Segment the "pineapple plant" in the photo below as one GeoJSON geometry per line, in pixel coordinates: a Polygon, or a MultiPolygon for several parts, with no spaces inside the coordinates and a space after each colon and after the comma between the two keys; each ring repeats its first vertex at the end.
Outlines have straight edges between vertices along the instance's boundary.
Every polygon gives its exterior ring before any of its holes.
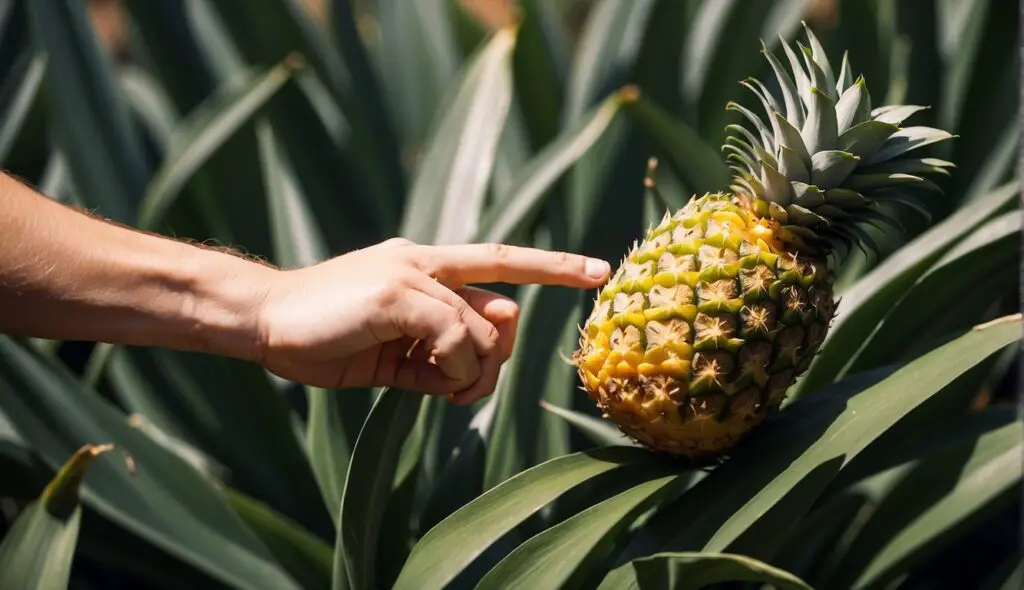
{"type": "MultiPolygon", "coordinates": [[[[809,47],[797,41],[797,50],[780,40],[792,74],[762,45],[781,92],[781,100],[753,77],[741,82],[763,105],[765,118],[734,102],[726,106],[748,118],[753,130],[732,123],[723,150],[733,172],[729,191],[694,195],[684,207],[666,216],[629,250],[608,283],[597,293],[573,360],[586,392],[623,433],[645,446],[699,463],[720,460],[748,433],[779,408],[796,379],[806,371],[827,334],[835,309],[833,285],[835,270],[854,246],[869,252],[878,248],[859,224],[866,222],[899,229],[899,222],[881,205],[893,203],[928,212],[911,190],[942,190],[922,175],[946,172],[953,164],[935,158],[912,158],[918,148],[955,136],[926,126],[903,126],[904,120],[927,107],[912,105],[873,106],[863,75],[854,77],[847,52],[836,75],[818,39],[804,23],[809,47]]],[[[649,174],[648,187],[656,190],[649,174]]]]}

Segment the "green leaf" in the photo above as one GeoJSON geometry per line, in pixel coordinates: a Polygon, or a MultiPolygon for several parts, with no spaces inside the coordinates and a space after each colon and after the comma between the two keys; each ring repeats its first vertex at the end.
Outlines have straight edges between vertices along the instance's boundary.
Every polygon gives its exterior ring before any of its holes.
{"type": "Polygon", "coordinates": [[[486,451],[485,441],[489,435],[497,399],[492,395],[474,416],[471,422],[460,438],[448,461],[437,476],[430,495],[425,503],[418,524],[419,530],[426,531],[433,527],[482,493],[485,469],[486,451]]]}
{"type": "Polygon", "coordinates": [[[909,570],[942,547],[947,546],[982,516],[1011,503],[1022,476],[1021,457],[1021,423],[1016,421],[925,457],[909,470],[883,497],[837,567],[839,578],[828,582],[841,588],[852,582],[852,587],[872,587],[889,582],[901,573],[909,570]]]}
{"type": "Polygon", "coordinates": [[[521,230],[539,211],[553,184],[600,139],[618,115],[627,98],[620,93],[608,98],[585,118],[579,120],[530,160],[517,176],[506,194],[497,198],[496,204],[487,210],[481,222],[474,241],[479,243],[504,242],[521,230]]]}
{"type": "Polygon", "coordinates": [[[655,456],[645,450],[626,447],[611,447],[573,454],[548,461],[518,474],[469,503],[426,533],[415,546],[395,585],[395,589],[414,588],[421,590],[444,588],[491,545],[544,506],[579,484],[597,476],[626,466],[658,462],[655,456]]]}
{"type": "Polygon", "coordinates": [[[617,536],[645,510],[655,504],[682,477],[676,474],[664,476],[665,468],[651,467],[648,480],[597,504],[542,532],[521,545],[490,571],[476,587],[482,590],[496,588],[517,588],[530,589],[545,585],[556,587],[573,587],[578,585],[590,574],[590,570],[605,561],[617,542],[617,536]]]}
{"type": "Polygon", "coordinates": [[[641,94],[637,99],[625,102],[629,111],[668,157],[670,163],[684,184],[696,193],[713,192],[727,189],[730,177],[729,171],[719,154],[700,136],[680,119],[673,117],[664,109],[641,94]]]}
{"type": "MultiPolygon", "coordinates": [[[[251,63],[277,63],[295,51],[309,62],[316,75],[304,89],[307,93],[304,99],[312,101],[314,110],[319,100],[309,86],[321,85],[326,92],[323,100],[330,103],[327,108],[340,108],[351,137],[352,149],[344,154],[352,159],[351,171],[362,189],[355,196],[377,224],[392,231],[405,190],[405,175],[397,142],[373,81],[365,79],[371,72],[356,49],[359,40],[353,37],[340,45],[344,53],[332,44],[328,34],[301,0],[261,0],[255,10],[249,0],[220,0],[211,3],[236,42],[241,53],[251,63]]],[[[288,119],[274,119],[279,132],[288,119]]],[[[277,111],[277,115],[285,115],[285,111],[277,111]]],[[[287,115],[295,117],[295,110],[287,115]]],[[[347,34],[343,29],[338,34],[347,34]]]]}
{"type": "Polygon", "coordinates": [[[626,81],[622,77],[622,71],[631,67],[637,53],[650,13],[656,4],[655,0],[600,0],[591,10],[581,32],[573,60],[563,108],[562,127],[568,126],[583,116],[596,103],[604,99],[604,89],[621,87],[626,81]]]}
{"type": "Polygon", "coordinates": [[[140,542],[154,545],[173,559],[186,561],[215,579],[231,586],[297,588],[296,583],[276,563],[257,537],[247,528],[216,488],[187,463],[126,422],[124,413],[92,392],[81,387],[72,376],[54,362],[7,339],[0,339],[0,407],[29,445],[53,466],[90,441],[105,440],[127,453],[138,470],[132,475],[123,465],[100,460],[90,468],[96,474],[81,488],[84,504],[121,529],[134,533],[140,542]]]}
{"type": "Polygon", "coordinates": [[[516,39],[515,29],[504,29],[497,32],[467,65],[431,138],[411,189],[408,206],[405,211],[401,234],[417,242],[442,243],[465,243],[476,233],[498,141],[512,99],[512,82],[511,61],[516,39]]]}
{"type": "Polygon", "coordinates": [[[556,15],[552,13],[556,10],[551,3],[540,0],[527,0],[519,4],[521,24],[513,61],[516,95],[523,112],[523,119],[533,151],[539,150],[555,139],[560,127],[558,118],[563,101],[564,89],[561,81],[566,74],[560,60],[567,44],[556,15]]]}
{"type": "Polygon", "coordinates": [[[378,555],[377,551],[381,522],[389,499],[403,442],[415,422],[423,395],[416,393],[387,389],[382,392],[373,406],[353,449],[341,506],[341,525],[338,531],[334,560],[335,573],[333,586],[336,590],[344,587],[346,573],[348,583],[353,590],[374,589],[378,555]]]}
{"type": "Polygon", "coordinates": [[[149,176],[143,157],[141,144],[119,93],[109,58],[95,36],[84,4],[59,0],[40,0],[28,4],[28,17],[35,48],[47,59],[43,87],[49,110],[50,121],[57,142],[66,157],[78,192],[84,202],[106,216],[122,223],[134,221],[139,197],[143,192],[149,176]]]}
{"type": "Polygon", "coordinates": [[[219,147],[242,127],[249,123],[292,76],[301,63],[291,59],[259,73],[249,73],[245,79],[222,89],[191,112],[176,129],[169,143],[169,154],[152,180],[140,205],[138,226],[145,229],[159,228],[165,214],[172,205],[181,188],[219,147]]]}
{"type": "Polygon", "coordinates": [[[332,576],[333,548],[321,539],[312,535],[295,522],[279,514],[265,504],[229,487],[221,488],[232,507],[267,547],[275,557],[303,588],[325,588],[330,587],[332,576]]]}
{"type": "Polygon", "coordinates": [[[801,130],[801,136],[811,157],[818,152],[835,149],[837,145],[838,131],[835,106],[824,91],[812,87],[811,92],[812,96],[807,118],[801,130]]]}
{"type": "Polygon", "coordinates": [[[10,530],[6,531],[0,544],[0,588],[36,589],[67,588],[76,551],[81,523],[82,509],[79,503],[79,487],[90,464],[113,447],[109,445],[84,445],[67,461],[39,497],[18,514],[10,530]]]}
{"type": "Polygon", "coordinates": [[[335,534],[327,510],[323,505],[315,476],[293,428],[292,415],[286,399],[275,389],[267,373],[257,365],[237,360],[181,351],[132,347],[117,351],[108,376],[115,399],[131,412],[137,413],[166,433],[193,445],[227,468],[231,485],[265,502],[318,535],[328,537],[335,534]]]}
{"type": "Polygon", "coordinates": [[[865,165],[870,165],[885,162],[908,153],[916,149],[942,141],[955,138],[955,136],[943,130],[920,126],[904,127],[891,135],[881,148],[865,161],[865,165]]]}
{"type": "Polygon", "coordinates": [[[1009,209],[1018,201],[1018,183],[1014,182],[1003,186],[980,199],[971,207],[962,209],[906,245],[857,281],[850,289],[840,293],[835,318],[819,354],[806,373],[790,394],[794,399],[806,395],[821,386],[843,376],[852,352],[856,351],[911,285],[915,282],[942,256],[982,223],[994,216],[1009,209]]]}
{"type": "Polygon", "coordinates": [[[632,561],[631,577],[635,577],[626,588],[645,590],[697,590],[717,583],[732,582],[758,582],[780,590],[810,590],[810,586],[792,574],[752,558],[736,554],[704,552],[699,553],[679,552],[663,552],[632,561]]]}
{"type": "MultiPolygon", "coordinates": [[[[896,125],[879,121],[864,121],[842,132],[839,136],[837,142],[837,149],[851,153],[855,156],[862,159],[874,153],[899,129],[896,125]]],[[[876,166],[881,167],[885,166],[884,162],[876,166]]],[[[891,163],[897,164],[902,162],[898,160],[891,163]]],[[[866,173],[862,169],[858,172],[866,173]]]]}
{"type": "Polygon", "coordinates": [[[854,154],[844,151],[826,150],[814,153],[811,159],[812,166],[810,173],[811,184],[825,189],[840,186],[859,163],[859,158],[854,154]]]}
{"type": "Polygon", "coordinates": [[[1013,315],[986,326],[981,326],[909,363],[885,379],[865,387],[874,376],[869,374],[845,380],[817,395],[796,402],[754,431],[727,462],[683,495],[661,515],[650,531],[658,548],[676,550],[731,551],[759,558],[770,558],[778,550],[780,538],[777,531],[800,518],[840,470],[891,427],[962,374],[1020,337],[1021,319],[1013,315]],[[692,507],[702,507],[696,514],[692,507]]]}
{"type": "Polygon", "coordinates": [[[837,129],[840,136],[852,128],[869,121],[871,113],[870,99],[863,78],[859,78],[854,85],[844,91],[836,103],[837,129]]]}
{"type": "Polygon", "coordinates": [[[596,446],[622,445],[629,445],[640,446],[626,437],[613,423],[608,420],[595,417],[590,415],[560,407],[541,400],[540,405],[546,410],[563,419],[579,431],[596,446]]]}
{"type": "Polygon", "coordinates": [[[497,399],[494,421],[488,440],[484,489],[490,489],[525,469],[543,461],[537,428],[542,413],[538,402],[547,382],[553,363],[563,363],[557,354],[561,344],[559,336],[567,321],[574,321],[572,312],[580,298],[578,290],[559,287],[528,285],[523,290],[520,300],[521,310],[518,331],[512,356],[503,368],[503,373],[494,394],[497,399]]]}
{"type": "Polygon", "coordinates": [[[422,151],[422,144],[426,141],[432,122],[436,120],[446,91],[456,79],[460,63],[449,13],[448,0],[422,0],[411,3],[404,0],[379,0],[374,12],[379,25],[379,46],[377,50],[383,82],[387,90],[385,97],[400,127],[405,149],[409,156],[422,151]]]}
{"type": "Polygon", "coordinates": [[[46,58],[36,55],[7,74],[0,89],[0,111],[4,114],[0,124],[0,162],[7,164],[18,139],[24,129],[32,111],[38,108],[40,92],[46,69],[46,58]]]}
{"type": "Polygon", "coordinates": [[[751,3],[740,0],[719,0],[698,3],[693,15],[678,34],[685,35],[685,44],[681,59],[682,84],[681,93],[692,114],[690,121],[711,145],[719,145],[723,140],[723,130],[728,121],[722,107],[731,101],[738,99],[741,88],[737,81],[751,76],[761,78],[770,66],[759,52],[762,39],[770,51],[778,45],[780,37],[788,39],[798,30],[802,16],[806,14],[811,2],[807,0],[785,0],[751,3]]]}
{"type": "Polygon", "coordinates": [[[959,302],[969,297],[978,289],[986,295],[973,310],[956,309],[959,322],[978,322],[993,302],[1005,296],[1005,292],[986,292],[979,285],[996,275],[1005,274],[1016,276],[1020,255],[1021,221],[1019,211],[1006,213],[982,225],[951,249],[911,286],[887,314],[877,330],[872,333],[850,364],[848,371],[855,372],[894,361],[913,350],[911,346],[929,332],[936,319],[946,315],[959,302]]]}

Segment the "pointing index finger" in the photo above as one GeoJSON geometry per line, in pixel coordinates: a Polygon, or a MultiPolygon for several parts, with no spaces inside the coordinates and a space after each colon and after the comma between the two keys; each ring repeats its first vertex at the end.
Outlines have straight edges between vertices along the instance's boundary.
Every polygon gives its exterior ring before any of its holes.
{"type": "Polygon", "coordinates": [[[460,285],[475,283],[544,284],[581,288],[593,288],[603,284],[609,279],[610,265],[605,261],[567,252],[553,251],[500,244],[468,244],[462,245],[432,247],[418,264],[442,283],[460,285]]]}

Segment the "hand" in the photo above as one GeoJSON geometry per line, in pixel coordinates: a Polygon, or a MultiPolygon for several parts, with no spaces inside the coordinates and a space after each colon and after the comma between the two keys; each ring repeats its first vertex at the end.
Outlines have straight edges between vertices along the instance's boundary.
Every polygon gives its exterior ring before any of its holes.
{"type": "Polygon", "coordinates": [[[387,386],[449,396],[454,403],[469,404],[494,391],[500,366],[512,353],[519,310],[514,301],[492,292],[467,286],[471,283],[534,283],[593,289],[607,281],[611,269],[606,262],[566,253],[500,245],[422,246],[403,239],[394,239],[302,269],[279,271],[258,311],[260,362],[269,370],[285,378],[327,388],[387,386]]]}

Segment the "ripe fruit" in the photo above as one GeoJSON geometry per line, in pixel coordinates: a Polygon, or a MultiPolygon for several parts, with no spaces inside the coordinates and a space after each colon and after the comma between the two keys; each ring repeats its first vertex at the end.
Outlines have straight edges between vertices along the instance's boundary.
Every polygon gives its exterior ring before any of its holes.
{"type": "Polygon", "coordinates": [[[895,105],[873,108],[863,77],[854,78],[846,54],[836,77],[817,38],[804,26],[811,48],[799,44],[799,55],[783,42],[793,77],[767,49],[763,51],[783,92],[781,101],[754,78],[741,82],[758,97],[767,114],[765,121],[735,102],[727,105],[753,123],[753,131],[734,124],[723,148],[734,172],[730,192],[694,195],[686,206],[647,231],[643,241],[631,249],[607,285],[598,294],[573,359],[586,392],[624,433],[650,448],[704,462],[721,458],[747,433],[778,408],[795,379],[806,370],[825,337],[834,312],[832,271],[852,247],[877,248],[860,223],[896,223],[880,204],[905,204],[928,215],[913,191],[940,189],[921,174],[946,172],[951,163],[935,159],[907,157],[917,148],[954,137],[941,130],[920,126],[900,127],[905,119],[926,107],[895,105]]]}

